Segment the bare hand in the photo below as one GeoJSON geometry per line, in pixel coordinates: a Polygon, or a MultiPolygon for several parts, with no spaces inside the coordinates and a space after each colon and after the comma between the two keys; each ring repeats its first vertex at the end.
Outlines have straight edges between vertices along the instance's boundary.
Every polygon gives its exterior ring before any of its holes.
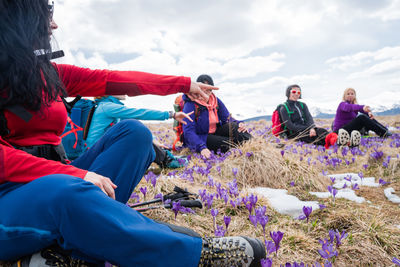
{"type": "Polygon", "coordinates": [[[248,131],[243,122],[242,122],[238,124],[238,132],[247,132],[248,131]]]}
{"type": "Polygon", "coordinates": [[[190,90],[187,94],[191,100],[202,100],[207,102],[209,98],[209,96],[205,93],[202,91],[205,90],[209,89],[214,90],[218,90],[219,88],[217,87],[201,83],[193,82],[191,82],[190,90]]]}
{"type": "Polygon", "coordinates": [[[97,186],[107,195],[114,199],[115,199],[115,193],[114,189],[115,189],[118,187],[108,178],[93,172],[87,172],[87,173],[84,178],[84,180],[92,183],[97,186]]]}
{"type": "Polygon", "coordinates": [[[193,111],[189,113],[180,112],[176,112],[174,115],[174,119],[175,119],[181,123],[186,125],[187,123],[188,122],[184,121],[185,118],[192,122],[194,121],[189,117],[195,112],[193,111]]]}
{"type": "Polygon", "coordinates": [[[314,128],[313,127],[310,131],[310,137],[312,137],[316,136],[316,132],[314,128]]]}
{"type": "Polygon", "coordinates": [[[206,148],[202,150],[201,153],[202,156],[208,159],[211,155],[211,153],[209,149],[206,148]]]}
{"type": "Polygon", "coordinates": [[[365,105],[363,108],[363,111],[367,113],[371,112],[371,110],[370,106],[365,105]]]}
{"type": "Polygon", "coordinates": [[[158,141],[155,139],[153,139],[153,144],[157,146],[165,149],[169,149],[169,147],[165,146],[167,145],[162,144],[158,141]]]}
{"type": "Polygon", "coordinates": [[[368,117],[369,115],[370,119],[374,119],[374,116],[372,112],[368,112],[368,117]]]}

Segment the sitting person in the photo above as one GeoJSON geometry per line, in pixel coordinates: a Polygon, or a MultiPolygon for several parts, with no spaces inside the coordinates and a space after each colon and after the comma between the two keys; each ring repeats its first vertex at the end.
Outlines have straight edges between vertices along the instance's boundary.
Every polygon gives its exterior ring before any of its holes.
{"type": "Polygon", "coordinates": [[[387,128],[374,119],[374,117],[369,106],[365,105],[361,105],[357,104],[356,91],[352,88],[347,88],[344,92],[342,101],[339,105],[337,109],[335,118],[332,127],[334,132],[338,133],[338,144],[344,145],[349,142],[352,145],[356,145],[360,143],[361,135],[359,131],[364,127],[367,131],[371,130],[381,137],[386,137],[391,135],[387,128]]]}
{"type": "Polygon", "coordinates": [[[151,133],[142,123],[131,119],[123,121],[112,127],[87,151],[69,165],[62,163],[63,155],[60,138],[67,121],[67,111],[61,97],[81,95],[86,96],[119,95],[124,94],[131,96],[149,94],[166,95],[180,92],[188,94],[192,99],[209,98],[201,89],[218,89],[212,86],[193,82],[189,77],[158,75],[134,71],[92,70],[71,65],[51,63],[50,35],[58,27],[53,18],[53,5],[49,5],[47,0],[26,0],[22,1],[0,1],[0,216],[0,261],[16,261],[16,266],[77,266],[76,258],[101,266],[106,261],[119,266],[210,266],[234,265],[261,266],[260,259],[266,256],[264,244],[259,239],[244,237],[203,238],[192,230],[153,220],[128,207],[126,203],[155,156],[151,133]],[[63,250],[62,254],[50,251],[54,245],[63,250]]]}
{"type": "MultiPolygon", "coordinates": [[[[117,96],[112,96],[96,97],[98,105],[93,115],[90,125],[87,138],[86,143],[89,148],[100,139],[111,126],[122,120],[127,119],[150,120],[165,120],[173,118],[186,125],[184,118],[191,120],[188,114],[181,112],[173,112],[131,108],[126,107],[120,100],[126,100],[126,95],[119,95],[117,96]]],[[[184,159],[179,160],[169,151],[165,149],[166,147],[153,140],[153,145],[156,155],[154,162],[163,168],[178,168],[186,165],[187,161],[184,159]]]]}
{"type": "MultiPolygon", "coordinates": [[[[209,158],[211,154],[210,150],[216,152],[219,150],[224,153],[227,152],[232,144],[238,144],[251,138],[251,136],[247,131],[243,122],[238,121],[232,118],[229,112],[221,100],[214,95],[211,90],[206,89],[204,92],[210,97],[207,101],[192,99],[188,95],[184,95],[183,98],[184,103],[183,112],[188,114],[192,113],[191,117],[193,121],[187,121],[187,124],[183,124],[183,143],[192,150],[201,153],[205,158],[209,158]]],[[[208,75],[200,75],[197,80],[197,81],[205,84],[214,85],[212,78],[208,75]]]]}
{"type": "Polygon", "coordinates": [[[325,138],[329,132],[325,129],[321,128],[315,126],[313,119],[310,113],[306,104],[297,100],[301,98],[301,90],[299,85],[294,84],[287,87],[286,91],[287,101],[285,102],[286,106],[282,104],[278,109],[282,121],[284,125],[285,130],[284,134],[286,134],[289,139],[295,138],[296,139],[308,143],[313,143],[317,145],[325,145],[325,138]]]}

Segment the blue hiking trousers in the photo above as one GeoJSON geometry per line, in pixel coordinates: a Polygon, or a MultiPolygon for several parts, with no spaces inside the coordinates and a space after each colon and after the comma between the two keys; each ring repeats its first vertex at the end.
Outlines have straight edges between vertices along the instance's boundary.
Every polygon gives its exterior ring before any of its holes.
{"type": "Polygon", "coordinates": [[[124,120],[109,129],[97,143],[72,163],[77,167],[91,171],[110,178],[117,185],[115,201],[103,193],[100,188],[80,178],[62,174],[45,176],[28,183],[6,183],[0,185],[0,260],[14,260],[22,256],[34,253],[56,242],[64,249],[71,250],[73,255],[79,258],[101,264],[107,261],[120,266],[197,266],[200,258],[202,241],[199,235],[188,229],[154,221],[125,205],[134,189],[155,157],[152,145],[152,137],[150,131],[140,122],[133,120],[124,120]]]}

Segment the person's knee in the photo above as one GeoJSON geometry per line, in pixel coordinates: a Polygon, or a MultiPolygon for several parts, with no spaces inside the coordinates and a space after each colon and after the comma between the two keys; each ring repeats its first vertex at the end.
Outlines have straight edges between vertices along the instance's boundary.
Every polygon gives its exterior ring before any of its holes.
{"type": "Polygon", "coordinates": [[[120,132],[121,136],[129,138],[133,142],[137,142],[151,144],[153,139],[152,140],[152,135],[150,130],[142,123],[136,120],[132,119],[128,119],[120,122],[117,125],[120,132]]]}
{"type": "Polygon", "coordinates": [[[363,113],[360,114],[356,117],[360,119],[359,120],[363,121],[367,121],[371,119],[365,114],[361,114],[363,113]]]}

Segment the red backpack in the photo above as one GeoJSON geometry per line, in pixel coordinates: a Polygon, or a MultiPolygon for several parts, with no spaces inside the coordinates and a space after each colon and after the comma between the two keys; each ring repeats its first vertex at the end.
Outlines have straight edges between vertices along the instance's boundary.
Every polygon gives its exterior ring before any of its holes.
{"type": "MultiPolygon", "coordinates": [[[[289,110],[288,105],[287,107],[287,102],[284,103],[279,105],[278,106],[274,111],[271,118],[272,122],[272,132],[275,136],[279,137],[278,136],[286,131],[286,126],[282,120],[281,116],[280,115],[279,110],[283,104],[286,109],[290,120],[291,113],[292,115],[294,112],[289,110]]],[[[299,102],[303,112],[304,107],[302,102],[299,102]]],[[[304,113],[302,112],[303,113],[302,115],[304,118],[304,113]]]]}

